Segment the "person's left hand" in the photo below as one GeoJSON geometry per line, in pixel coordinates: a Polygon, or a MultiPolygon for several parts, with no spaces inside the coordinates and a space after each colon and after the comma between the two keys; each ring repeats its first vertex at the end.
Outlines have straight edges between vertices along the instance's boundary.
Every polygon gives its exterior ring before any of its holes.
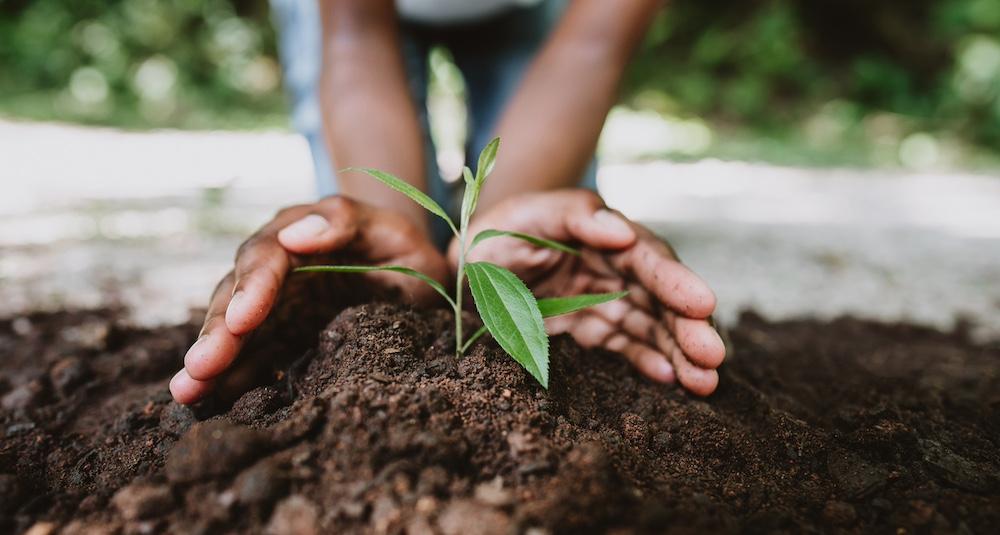
{"type": "MultiPolygon", "coordinates": [[[[656,381],[671,383],[676,379],[695,395],[707,396],[717,388],[718,368],[724,359],[726,351],[723,341],[709,321],[716,302],[714,294],[704,281],[679,262],[669,245],[641,226],[606,208],[600,197],[591,191],[572,189],[522,195],[507,199],[474,219],[469,230],[470,239],[479,231],[489,229],[516,231],[566,243],[581,249],[579,256],[534,246],[521,240],[503,237],[482,241],[469,255],[469,261],[485,260],[506,267],[521,277],[538,297],[549,297],[630,290],[627,297],[572,314],[546,319],[546,326],[551,334],[569,332],[583,347],[602,347],[622,354],[643,374],[656,381]]],[[[459,254],[457,240],[453,240],[448,251],[453,271],[459,254]]]]}

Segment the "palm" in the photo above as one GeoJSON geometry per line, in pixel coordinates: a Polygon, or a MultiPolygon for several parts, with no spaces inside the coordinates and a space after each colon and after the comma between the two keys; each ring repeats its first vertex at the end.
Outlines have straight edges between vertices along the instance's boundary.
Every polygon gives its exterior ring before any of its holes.
{"type": "Polygon", "coordinates": [[[583,347],[602,347],[622,354],[643,373],[654,380],[671,383],[676,377],[691,391],[704,395],[714,390],[718,380],[716,370],[726,353],[721,340],[708,321],[714,305],[714,297],[702,281],[679,262],[670,247],[644,228],[621,219],[616,222],[603,215],[594,220],[600,205],[595,195],[578,190],[521,196],[514,202],[502,203],[477,221],[476,226],[529,233],[553,240],[576,242],[581,251],[577,256],[541,248],[511,238],[485,241],[469,256],[503,265],[520,276],[539,297],[557,296],[629,290],[627,298],[607,303],[570,315],[547,319],[549,333],[570,333],[583,347]]]}

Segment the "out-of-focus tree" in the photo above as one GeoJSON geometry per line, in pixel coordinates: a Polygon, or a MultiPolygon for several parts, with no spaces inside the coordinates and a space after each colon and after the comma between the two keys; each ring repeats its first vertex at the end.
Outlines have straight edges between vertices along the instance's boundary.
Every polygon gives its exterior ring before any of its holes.
{"type": "Polygon", "coordinates": [[[129,126],[172,126],[201,127],[232,126],[279,122],[284,105],[280,90],[280,69],[275,58],[274,31],[269,23],[267,0],[9,0],[0,3],[0,106],[7,113],[129,126]]]}
{"type": "Polygon", "coordinates": [[[1000,2],[993,0],[676,0],[654,23],[652,31],[630,72],[626,96],[631,102],[678,114],[695,114],[720,121],[773,129],[807,121],[821,111],[838,116],[843,124],[859,123],[868,116],[872,128],[930,129],[951,132],[988,147],[1000,147],[1000,2]]]}
{"type": "MultiPolygon", "coordinates": [[[[822,140],[851,129],[863,131],[865,139],[902,138],[928,131],[995,150],[1000,144],[1000,3],[996,0],[674,0],[656,21],[629,74],[623,97],[626,103],[677,117],[700,117],[718,128],[735,127],[769,135],[805,132],[822,140]]],[[[282,124],[285,105],[266,0],[1,0],[0,5],[0,114],[140,127],[175,126],[194,128],[282,124]]]]}

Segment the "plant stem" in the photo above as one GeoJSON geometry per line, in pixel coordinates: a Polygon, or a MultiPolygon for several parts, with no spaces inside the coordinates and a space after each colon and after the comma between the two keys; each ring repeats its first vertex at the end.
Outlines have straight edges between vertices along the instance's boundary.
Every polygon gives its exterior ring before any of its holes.
{"type": "Polygon", "coordinates": [[[463,302],[463,284],[465,267],[466,245],[466,225],[463,224],[459,237],[459,246],[460,244],[456,281],[455,321],[456,357],[461,357],[465,348],[463,344],[462,316],[463,302]]]}
{"type": "Polygon", "coordinates": [[[483,335],[487,332],[487,328],[484,326],[479,329],[466,340],[461,349],[463,353],[477,340],[483,335]]]}

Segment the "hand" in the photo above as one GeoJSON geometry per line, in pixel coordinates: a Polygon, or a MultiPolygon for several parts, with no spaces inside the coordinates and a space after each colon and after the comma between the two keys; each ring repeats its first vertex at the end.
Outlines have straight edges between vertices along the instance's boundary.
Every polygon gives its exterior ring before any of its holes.
{"type": "MultiPolygon", "coordinates": [[[[627,297],[573,314],[546,319],[546,326],[551,333],[569,332],[583,347],[602,347],[622,354],[643,374],[656,381],[671,383],[676,379],[693,394],[704,396],[711,394],[718,385],[717,369],[725,358],[725,345],[709,321],[716,302],[714,294],[704,281],[680,263],[670,246],[643,227],[606,208],[599,196],[590,191],[572,189],[520,195],[501,202],[472,222],[469,237],[487,228],[522,232],[579,246],[582,254],[575,256],[536,246],[514,238],[495,238],[482,242],[469,256],[470,261],[487,260],[512,270],[540,297],[548,297],[629,290],[627,297]]],[[[448,252],[454,266],[458,256],[458,245],[454,240],[448,252]]]]}
{"type": "MultiPolygon", "coordinates": [[[[398,213],[376,208],[343,197],[333,196],[309,205],[294,206],[280,211],[274,219],[243,243],[237,252],[234,269],[220,283],[213,294],[199,338],[186,354],[183,368],[170,381],[170,389],[176,401],[187,404],[195,402],[212,390],[214,383],[235,361],[245,336],[262,324],[275,303],[289,270],[302,264],[304,256],[344,252],[359,256],[365,265],[390,264],[403,265],[421,271],[442,282],[447,281],[448,269],[444,257],[415,225],[398,213]]],[[[362,276],[377,284],[399,288],[410,301],[427,304],[439,298],[425,283],[397,273],[374,273],[362,276]]]]}

